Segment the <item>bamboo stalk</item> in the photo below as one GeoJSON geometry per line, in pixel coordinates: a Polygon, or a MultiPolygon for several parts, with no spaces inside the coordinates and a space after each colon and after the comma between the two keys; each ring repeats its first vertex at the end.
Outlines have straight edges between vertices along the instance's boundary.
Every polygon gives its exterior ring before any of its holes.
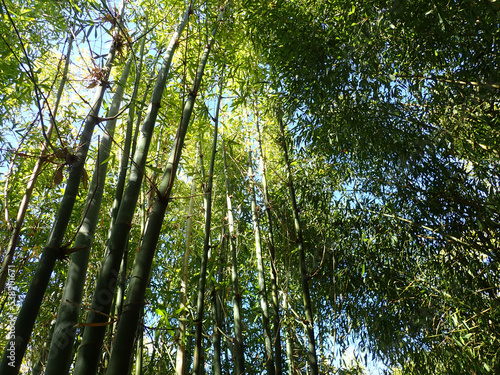
{"type": "Polygon", "coordinates": [[[104,338],[106,327],[100,324],[107,322],[115,290],[118,271],[127,240],[140,191],[149,148],[161,101],[172,59],[182,31],[187,23],[192,8],[188,7],[181,22],[170,41],[163,64],[158,76],[152,96],[150,105],[142,128],[141,135],[134,157],[128,181],[107,246],[107,254],[103,262],[92,301],[92,311],[88,314],[87,323],[75,365],[75,375],[86,375],[95,373],[98,367],[102,343],[104,338]]]}
{"type": "Polygon", "coordinates": [[[209,55],[219,23],[222,19],[223,11],[221,11],[217,25],[212,32],[212,36],[205,49],[199,64],[192,90],[185,104],[180,126],[172,147],[164,173],[158,189],[156,199],[148,217],[145,233],[135,259],[125,305],[118,326],[109,364],[106,375],[121,375],[128,373],[129,361],[133,351],[134,335],[134,330],[137,326],[144,303],[144,297],[149,280],[151,267],[162,225],[182,151],[186,134],[193,110],[196,96],[199,89],[209,55]]]}

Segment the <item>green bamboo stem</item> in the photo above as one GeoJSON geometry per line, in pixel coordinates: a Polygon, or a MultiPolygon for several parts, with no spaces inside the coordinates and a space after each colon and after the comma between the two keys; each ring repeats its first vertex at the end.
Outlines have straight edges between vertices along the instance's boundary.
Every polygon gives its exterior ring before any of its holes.
{"type": "Polygon", "coordinates": [[[176,356],[176,375],[184,375],[186,372],[186,342],[187,336],[186,332],[187,312],[187,292],[188,278],[189,264],[191,240],[193,216],[196,187],[196,179],[193,177],[191,185],[191,195],[188,212],[186,228],[185,251],[183,261],[183,272],[181,282],[181,287],[182,299],[180,309],[181,307],[181,316],[179,320],[179,344],[176,356]]]}
{"type": "Polygon", "coordinates": [[[108,54],[106,64],[103,69],[105,76],[101,84],[96,91],[92,102],[92,106],[81,135],[79,146],[74,156],[64,195],[58,209],[51,231],[29,288],[15,324],[16,340],[9,340],[0,365],[0,374],[17,374],[21,365],[44,295],[57,259],[60,259],[67,255],[67,248],[63,247],[64,236],[71,217],[85,163],[93,132],[99,118],[99,113],[110,73],[116,53],[116,47],[113,43],[108,54]],[[15,356],[10,355],[10,347],[15,347],[15,356]]]}
{"type": "MultiPolygon", "coordinates": [[[[204,244],[200,269],[200,276],[198,289],[197,302],[196,329],[194,357],[193,368],[193,374],[201,374],[202,369],[201,366],[203,354],[204,352],[202,342],[203,329],[204,303],[208,256],[210,247],[210,242],[212,211],[212,199],[213,177],[217,145],[218,129],[218,119],[222,95],[220,92],[216,110],[213,135],[212,150],[210,164],[206,186],[204,193],[205,203],[205,217],[204,244]]],[[[218,364],[218,370],[220,373],[220,346],[215,360],[218,364]]]]}
{"type": "Polygon", "coordinates": [[[312,375],[318,375],[319,372],[318,367],[314,330],[314,322],[309,287],[309,278],[306,265],[304,245],[300,216],[298,211],[294,183],[287,148],[283,123],[281,115],[279,114],[278,119],[281,132],[283,152],[287,175],[290,199],[294,221],[294,225],[296,233],[296,240],[299,257],[299,263],[301,276],[302,294],[304,306],[305,317],[304,322],[308,337],[308,361],[312,375]]]}
{"type": "Polygon", "coordinates": [[[271,286],[271,302],[273,310],[274,338],[275,365],[276,375],[282,375],[282,360],[281,339],[280,328],[281,330],[278,292],[276,258],[273,231],[273,225],[270,201],[266,175],[266,168],[265,157],[263,152],[261,132],[258,115],[256,120],[257,138],[260,156],[260,165],[264,198],[266,207],[266,216],[268,223],[268,227],[267,238],[271,261],[271,270],[270,274],[271,286]]]}
{"type": "Polygon", "coordinates": [[[144,328],[141,324],[138,328],[137,333],[136,348],[135,365],[135,369],[134,374],[137,375],[141,375],[142,373],[143,361],[143,342],[144,328]]]}
{"type": "Polygon", "coordinates": [[[165,213],[170,197],[186,134],[193,110],[196,96],[199,89],[209,55],[219,23],[222,19],[223,12],[221,12],[216,27],[212,32],[212,36],[204,51],[197,70],[196,78],[189,96],[185,104],[180,126],[177,134],[161,181],[158,187],[157,196],[149,215],[144,236],[135,259],[126,300],[118,326],[106,375],[121,375],[127,373],[129,364],[128,359],[132,356],[135,330],[137,326],[144,303],[144,297],[149,280],[150,271],[165,213]]]}
{"type": "MultiPolygon", "coordinates": [[[[295,362],[293,352],[293,344],[292,339],[291,328],[289,325],[285,325],[286,344],[286,348],[288,369],[289,374],[294,374],[295,372],[295,362]]],[[[286,292],[283,301],[283,310],[288,313],[288,295],[286,292]]]]}
{"type": "Polygon", "coordinates": [[[255,186],[252,156],[252,152],[249,147],[248,154],[248,175],[250,183],[251,209],[254,235],[255,239],[255,245],[257,269],[258,283],[260,299],[261,313],[264,337],[264,341],[266,357],[265,362],[267,373],[271,375],[275,375],[274,357],[272,343],[272,335],[269,322],[269,310],[267,296],[264,267],[261,244],[261,238],[259,216],[258,218],[255,190],[255,186]]]}
{"type": "Polygon", "coordinates": [[[221,235],[220,244],[218,247],[219,250],[217,254],[218,259],[213,262],[217,264],[216,277],[216,281],[212,280],[211,283],[211,306],[213,322],[213,356],[212,367],[214,375],[222,375],[222,364],[221,360],[222,350],[222,336],[221,332],[223,323],[222,310],[221,304],[222,294],[219,285],[223,276],[223,271],[222,266],[224,262],[223,255],[226,240],[225,237],[224,226],[221,235]]]}
{"type": "MultiPolygon", "coordinates": [[[[88,262],[95,232],[98,223],[108,165],[107,161],[111,152],[112,143],[117,119],[107,121],[106,130],[100,143],[98,159],[88,192],[84,219],[75,239],[74,247],[77,251],[72,255],[62,299],[60,305],[46,370],[47,375],[68,373],[72,360],[73,346],[80,309],[86,278],[88,262]]],[[[132,59],[130,58],[125,66],[110,107],[107,117],[112,118],[119,113],[125,85],[131,68],[132,59]]]]}
{"type": "Polygon", "coordinates": [[[242,300],[239,287],[238,267],[238,263],[235,239],[234,220],[232,208],[232,201],[231,199],[232,193],[229,186],[228,172],[225,141],[224,143],[224,137],[222,137],[222,147],[225,185],[226,191],[227,218],[228,222],[229,242],[229,247],[231,255],[231,282],[233,293],[233,315],[235,336],[234,338],[233,353],[235,364],[235,375],[241,375],[245,373],[245,362],[243,338],[242,309],[242,300]]]}
{"type": "Polygon", "coordinates": [[[133,91],[130,100],[130,104],[128,113],[124,144],[121,153],[119,168],[119,173],[115,191],[115,195],[111,217],[112,221],[111,222],[110,228],[112,228],[117,216],[125,185],[127,172],[130,162],[131,149],[133,126],[135,117],[136,101],[140,84],[140,80],[142,75],[142,65],[144,53],[146,37],[143,37],[140,48],[139,57],[139,62],[136,67],[135,72],[135,78],[133,91]]]}
{"type": "Polygon", "coordinates": [[[157,79],[147,114],[142,128],[140,137],[131,168],[128,181],[107,246],[106,256],[103,262],[92,301],[92,308],[87,317],[87,326],[84,331],[82,342],[75,365],[75,375],[86,375],[96,373],[100,358],[100,354],[112,301],[115,293],[116,281],[120,264],[141,188],[145,165],[154,127],[160,106],[161,100],[170,68],[172,59],[181,34],[188,20],[192,8],[188,7],[181,22],[173,36],[167,49],[165,58],[157,79]]]}

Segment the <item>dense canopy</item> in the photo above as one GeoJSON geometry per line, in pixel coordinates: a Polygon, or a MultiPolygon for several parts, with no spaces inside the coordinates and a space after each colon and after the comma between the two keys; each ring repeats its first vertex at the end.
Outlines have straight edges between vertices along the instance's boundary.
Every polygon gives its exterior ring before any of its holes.
{"type": "Polygon", "coordinates": [[[4,193],[1,205],[0,341],[2,374],[237,374],[491,374],[500,372],[500,5],[495,1],[346,0],[200,1],[0,0],[0,179],[4,193]]]}

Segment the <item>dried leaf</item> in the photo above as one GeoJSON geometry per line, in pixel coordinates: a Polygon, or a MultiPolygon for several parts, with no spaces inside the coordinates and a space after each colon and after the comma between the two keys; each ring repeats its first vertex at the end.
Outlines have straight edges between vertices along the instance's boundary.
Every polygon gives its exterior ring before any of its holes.
{"type": "Polygon", "coordinates": [[[63,176],[64,164],[60,164],[55,173],[53,178],[54,186],[58,186],[62,181],[63,180],[63,176]]]}
{"type": "Polygon", "coordinates": [[[87,172],[84,167],[82,173],[82,177],[81,175],[82,182],[84,189],[87,189],[88,187],[88,176],[87,172]]]}
{"type": "Polygon", "coordinates": [[[91,88],[93,88],[97,86],[99,82],[97,81],[93,81],[89,83],[86,87],[90,89],[91,88]]]}

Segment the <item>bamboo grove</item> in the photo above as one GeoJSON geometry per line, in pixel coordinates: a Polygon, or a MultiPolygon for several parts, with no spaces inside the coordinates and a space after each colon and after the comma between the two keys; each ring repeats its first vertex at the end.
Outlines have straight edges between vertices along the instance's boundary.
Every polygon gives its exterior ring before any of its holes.
{"type": "Polygon", "coordinates": [[[131,0],[111,1],[0,0],[0,176],[3,192],[1,224],[0,322],[1,374],[316,374],[487,374],[500,372],[499,191],[500,6],[493,0],[422,1],[418,0],[170,1],[131,0]]]}

